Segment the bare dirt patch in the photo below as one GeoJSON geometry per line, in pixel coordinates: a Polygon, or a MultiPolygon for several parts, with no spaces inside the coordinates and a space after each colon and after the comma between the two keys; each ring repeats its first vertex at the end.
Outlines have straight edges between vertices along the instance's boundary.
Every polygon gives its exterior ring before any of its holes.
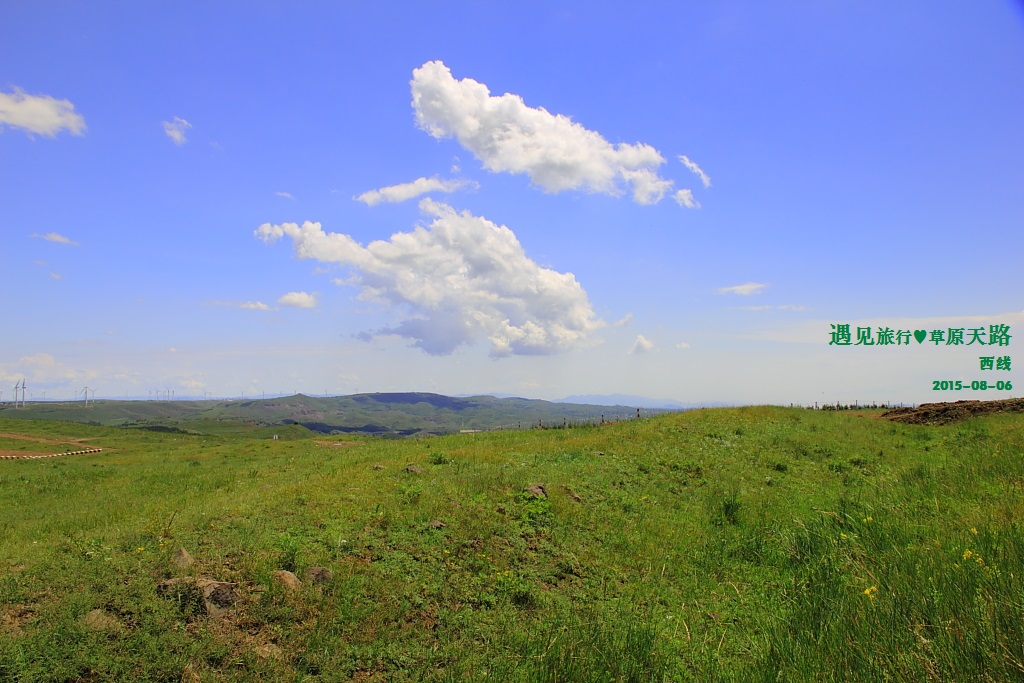
{"type": "Polygon", "coordinates": [[[987,401],[965,400],[953,402],[925,403],[915,408],[900,408],[885,412],[879,417],[902,423],[926,425],[942,425],[967,419],[976,416],[1003,413],[1024,413],[1024,398],[987,401]]]}
{"type": "Polygon", "coordinates": [[[29,441],[38,443],[51,444],[57,444],[70,443],[86,446],[85,443],[91,439],[81,438],[51,439],[40,437],[30,436],[22,434],[10,432],[0,432],[0,437],[4,437],[17,440],[29,441]]]}
{"type": "Polygon", "coordinates": [[[23,634],[22,627],[33,619],[36,613],[35,607],[28,605],[13,605],[4,609],[0,614],[0,632],[10,636],[19,636],[23,634]]]}

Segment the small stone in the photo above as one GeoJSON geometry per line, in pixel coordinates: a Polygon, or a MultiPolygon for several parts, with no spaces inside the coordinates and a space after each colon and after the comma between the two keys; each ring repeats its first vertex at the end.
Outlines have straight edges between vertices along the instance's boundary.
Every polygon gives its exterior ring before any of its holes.
{"type": "Polygon", "coordinates": [[[544,484],[534,484],[524,488],[524,492],[538,498],[546,498],[548,495],[544,484]]]}
{"type": "Polygon", "coordinates": [[[235,589],[233,583],[204,579],[197,582],[198,587],[202,590],[204,599],[207,604],[208,612],[210,611],[210,605],[218,609],[224,609],[233,605],[240,599],[235,589]]]}
{"type": "Polygon", "coordinates": [[[288,590],[291,591],[300,590],[302,583],[294,573],[286,570],[279,570],[273,573],[273,580],[278,583],[288,590]]]}
{"type": "Polygon", "coordinates": [[[185,549],[180,547],[172,556],[171,559],[172,563],[180,569],[185,569],[194,563],[194,559],[192,557],[185,549]]]}
{"type": "Polygon", "coordinates": [[[496,509],[496,511],[500,514],[504,514],[506,513],[506,509],[504,505],[498,505],[496,509]]]}
{"type": "Polygon", "coordinates": [[[284,653],[280,647],[272,643],[268,643],[260,645],[255,648],[255,652],[256,656],[262,659],[273,659],[278,660],[283,659],[284,653]]]}
{"type": "Polygon", "coordinates": [[[82,621],[83,625],[94,631],[101,631],[112,632],[121,630],[121,623],[117,618],[108,614],[103,609],[95,609],[83,616],[82,621]]]}
{"type": "Polygon", "coordinates": [[[334,575],[332,571],[323,567],[313,567],[305,570],[303,577],[305,581],[314,584],[320,584],[320,585],[329,583],[334,580],[334,575]]]}
{"type": "Polygon", "coordinates": [[[417,474],[421,474],[425,472],[423,468],[415,464],[411,464],[405,467],[403,471],[409,473],[417,474]]]}
{"type": "Polygon", "coordinates": [[[375,464],[373,467],[374,470],[383,470],[385,469],[384,465],[379,464],[375,464]]]}
{"type": "Polygon", "coordinates": [[[443,522],[436,519],[428,521],[428,525],[433,528],[438,529],[445,528],[447,525],[443,522]]]}

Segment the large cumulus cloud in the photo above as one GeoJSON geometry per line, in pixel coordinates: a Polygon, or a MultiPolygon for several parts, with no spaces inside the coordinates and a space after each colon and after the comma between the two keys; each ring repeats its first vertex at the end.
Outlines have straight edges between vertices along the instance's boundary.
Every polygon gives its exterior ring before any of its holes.
{"type": "Polygon", "coordinates": [[[362,288],[362,297],[412,310],[413,316],[394,327],[376,331],[383,334],[396,334],[414,340],[414,345],[431,354],[446,354],[483,336],[489,341],[493,355],[558,353],[583,343],[602,323],[595,315],[585,292],[573,275],[541,267],[528,257],[511,229],[427,198],[420,201],[420,209],[432,218],[430,224],[363,246],[346,234],[325,232],[319,222],[263,224],[254,233],[268,243],[285,236],[291,238],[297,256],[350,267],[355,275],[351,281],[362,288]]]}
{"type": "Polygon", "coordinates": [[[418,125],[435,138],[453,137],[493,172],[525,173],[537,186],[550,193],[573,189],[616,195],[628,188],[637,204],[657,203],[671,190],[673,182],[660,177],[655,169],[666,161],[655,148],[646,144],[612,144],[599,134],[562,115],[551,114],[546,109],[529,107],[518,94],[491,95],[487,86],[472,79],[456,80],[442,61],[431,61],[414,70],[411,84],[413,105],[418,125]]]}

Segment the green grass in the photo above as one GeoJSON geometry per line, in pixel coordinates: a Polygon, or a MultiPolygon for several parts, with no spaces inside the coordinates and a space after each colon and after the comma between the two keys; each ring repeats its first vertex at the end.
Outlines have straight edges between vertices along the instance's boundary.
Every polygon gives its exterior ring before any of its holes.
{"type": "Polygon", "coordinates": [[[0,681],[128,680],[291,681],[655,681],[1024,680],[1024,417],[1004,414],[944,427],[899,425],[876,419],[877,413],[755,407],[696,411],[591,428],[482,433],[400,441],[353,437],[334,448],[295,433],[276,441],[241,428],[206,436],[0,419],[0,432],[91,441],[102,454],[29,461],[0,461],[0,681]],[[242,599],[221,618],[206,617],[196,600],[159,594],[157,583],[174,576],[204,576],[235,583],[242,599]],[[319,565],[332,569],[334,581],[288,593],[271,578],[276,569],[302,571],[319,565]],[[90,630],[81,618],[99,608],[121,624],[110,630],[90,630]],[[179,546],[191,552],[197,563],[182,571],[170,562],[179,546]],[[543,482],[549,497],[536,498],[522,489],[543,482]]]}

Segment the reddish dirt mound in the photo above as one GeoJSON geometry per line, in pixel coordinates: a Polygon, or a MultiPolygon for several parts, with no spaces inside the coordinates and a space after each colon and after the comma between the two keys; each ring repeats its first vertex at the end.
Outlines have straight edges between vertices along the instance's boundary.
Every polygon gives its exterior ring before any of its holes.
{"type": "Polygon", "coordinates": [[[929,425],[943,425],[975,416],[999,413],[1024,413],[1024,398],[985,401],[965,400],[954,402],[926,403],[914,408],[900,408],[883,413],[880,417],[903,423],[929,425]]]}

